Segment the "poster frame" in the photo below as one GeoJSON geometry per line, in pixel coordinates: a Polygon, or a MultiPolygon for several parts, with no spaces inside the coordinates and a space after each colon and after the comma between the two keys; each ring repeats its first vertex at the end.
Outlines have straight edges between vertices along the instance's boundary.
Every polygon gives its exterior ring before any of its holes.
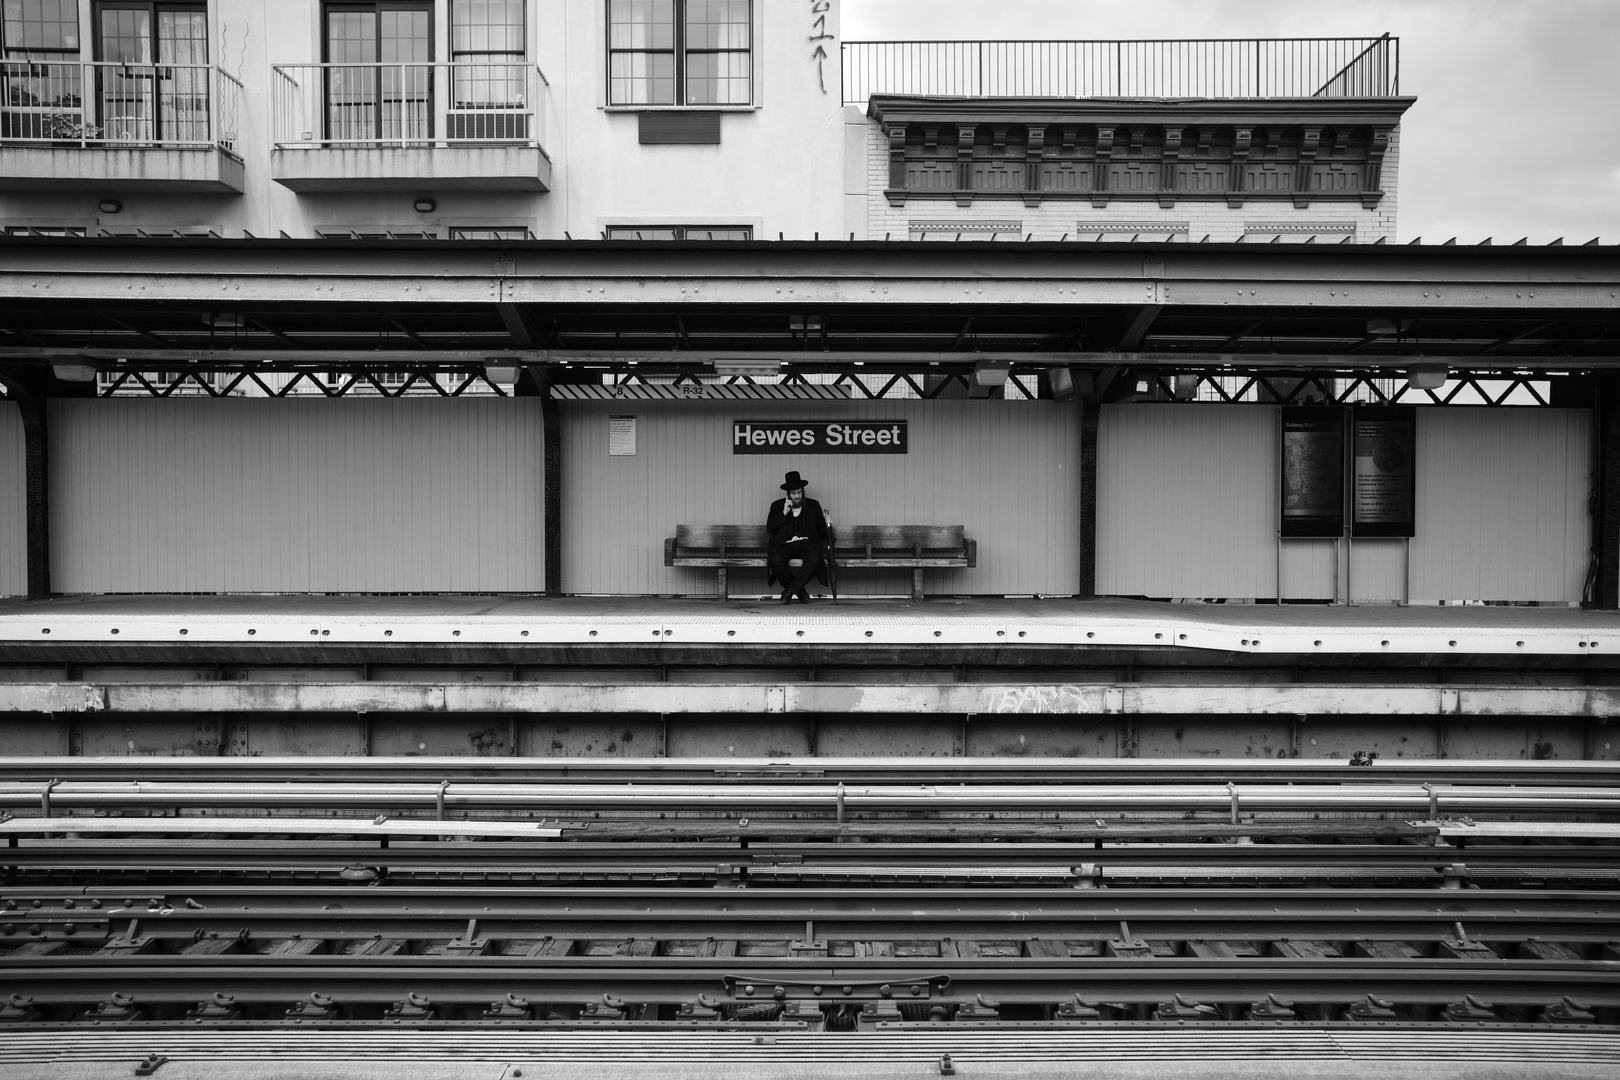
{"type": "Polygon", "coordinates": [[[1417,453],[1416,424],[1417,410],[1415,406],[1391,405],[1355,406],[1350,411],[1348,426],[1350,446],[1346,461],[1348,498],[1351,506],[1350,519],[1351,536],[1356,539],[1397,538],[1412,539],[1416,534],[1417,453]],[[1385,425],[1406,427],[1405,444],[1409,450],[1404,469],[1410,475],[1402,517],[1397,520],[1364,520],[1357,495],[1359,472],[1356,453],[1356,438],[1359,425],[1364,422],[1375,422],[1385,425]]]}
{"type": "Polygon", "coordinates": [[[1346,533],[1345,495],[1348,464],[1346,458],[1345,435],[1348,410],[1340,406],[1306,405],[1285,405],[1280,407],[1278,484],[1279,536],[1284,539],[1338,539],[1346,533]],[[1338,478],[1338,490],[1333,512],[1307,516],[1289,514],[1288,505],[1287,447],[1291,424],[1297,425],[1294,430],[1334,436],[1333,445],[1337,453],[1336,467],[1323,471],[1338,478]]]}

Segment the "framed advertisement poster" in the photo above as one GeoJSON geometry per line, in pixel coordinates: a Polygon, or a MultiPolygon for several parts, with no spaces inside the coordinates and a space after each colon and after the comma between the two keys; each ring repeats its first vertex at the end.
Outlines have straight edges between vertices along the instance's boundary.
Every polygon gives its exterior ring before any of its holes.
{"type": "Polygon", "coordinates": [[[1281,536],[1285,538],[1332,538],[1344,535],[1344,432],[1345,410],[1337,407],[1286,406],[1281,409],[1281,536]]]}
{"type": "Polygon", "coordinates": [[[1411,407],[1369,407],[1355,409],[1351,417],[1353,450],[1352,489],[1352,537],[1415,537],[1415,441],[1416,409],[1411,407]]]}

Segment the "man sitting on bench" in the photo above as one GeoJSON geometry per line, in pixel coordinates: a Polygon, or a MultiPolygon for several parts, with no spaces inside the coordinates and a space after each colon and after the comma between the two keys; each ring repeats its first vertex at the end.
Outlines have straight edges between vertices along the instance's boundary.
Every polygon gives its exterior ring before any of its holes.
{"type": "Polygon", "coordinates": [[[822,569],[829,533],[829,517],[817,501],[806,498],[807,483],[796,470],[787,473],[781,488],[787,495],[771,504],[766,527],[769,538],[768,568],[776,582],[784,587],[780,601],[787,605],[796,594],[804,604],[810,600],[806,585],[822,569]],[[797,558],[803,564],[795,569],[789,563],[797,558]]]}

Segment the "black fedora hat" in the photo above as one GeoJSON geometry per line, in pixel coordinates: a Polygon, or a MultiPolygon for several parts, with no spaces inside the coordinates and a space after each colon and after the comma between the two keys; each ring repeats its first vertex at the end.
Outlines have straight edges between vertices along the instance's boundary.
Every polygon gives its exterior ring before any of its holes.
{"type": "Polygon", "coordinates": [[[781,490],[788,491],[797,490],[806,488],[808,484],[800,475],[798,471],[791,471],[786,474],[785,481],[781,486],[781,490]]]}

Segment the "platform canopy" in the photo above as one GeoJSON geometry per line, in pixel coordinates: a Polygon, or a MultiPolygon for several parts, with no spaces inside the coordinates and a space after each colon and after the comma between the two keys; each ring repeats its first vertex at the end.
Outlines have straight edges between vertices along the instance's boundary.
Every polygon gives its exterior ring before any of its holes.
{"type": "Polygon", "coordinates": [[[554,382],[597,381],[603,372],[701,376],[867,369],[925,371],[993,363],[1170,372],[1291,371],[1400,375],[1421,364],[1457,372],[1579,374],[1620,366],[1620,253],[1613,245],[1374,245],[910,241],[733,242],[264,240],[16,237],[0,240],[0,367],[79,363],[99,371],[271,366],[473,366],[500,360],[545,366],[554,382]]]}

